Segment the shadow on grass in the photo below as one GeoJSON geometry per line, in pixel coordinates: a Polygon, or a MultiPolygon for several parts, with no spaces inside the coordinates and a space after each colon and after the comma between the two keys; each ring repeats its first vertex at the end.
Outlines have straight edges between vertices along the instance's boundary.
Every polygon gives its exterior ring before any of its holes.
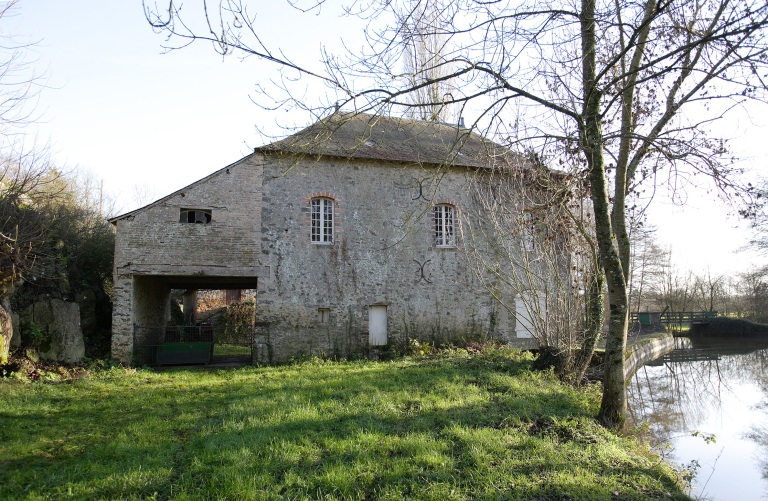
{"type": "Polygon", "coordinates": [[[177,370],[160,374],[144,373],[108,380],[85,380],[66,385],[0,386],[9,409],[0,412],[3,424],[0,454],[0,498],[152,498],[310,499],[324,497],[343,499],[400,498],[439,499],[616,499],[615,492],[627,499],[647,499],[671,493],[674,498],[685,498],[665,469],[642,456],[628,454],[626,445],[593,422],[595,395],[561,386],[546,374],[527,372],[527,362],[495,357],[453,358],[415,362],[302,364],[290,367],[210,372],[177,370]]]}

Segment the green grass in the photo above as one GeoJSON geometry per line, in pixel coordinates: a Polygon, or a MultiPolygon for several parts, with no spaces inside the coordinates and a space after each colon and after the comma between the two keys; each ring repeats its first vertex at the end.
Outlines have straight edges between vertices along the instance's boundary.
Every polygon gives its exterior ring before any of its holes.
{"type": "Polygon", "coordinates": [[[181,369],[165,371],[110,369],[71,382],[43,383],[1,382],[0,390],[0,499],[434,499],[438,500],[521,499],[686,499],[670,469],[633,440],[611,434],[595,423],[598,388],[574,389],[560,385],[550,374],[529,372],[530,358],[513,350],[492,350],[470,357],[464,350],[426,359],[405,359],[389,362],[325,362],[317,360],[281,367],[210,371],[181,369]]]}
{"type": "Polygon", "coordinates": [[[222,355],[251,355],[251,347],[246,345],[226,344],[218,343],[214,343],[214,349],[213,356],[222,355]]]}

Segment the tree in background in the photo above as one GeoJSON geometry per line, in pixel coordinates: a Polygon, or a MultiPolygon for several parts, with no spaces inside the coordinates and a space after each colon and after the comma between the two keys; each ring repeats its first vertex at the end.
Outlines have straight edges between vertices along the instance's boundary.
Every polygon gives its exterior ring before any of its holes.
{"type": "Polygon", "coordinates": [[[671,250],[661,247],[655,239],[656,227],[639,226],[632,232],[630,260],[630,277],[628,294],[631,306],[631,312],[637,313],[641,311],[654,311],[658,308],[657,299],[663,283],[663,277],[670,261],[671,250]]]}
{"type": "Polygon", "coordinates": [[[741,298],[740,315],[756,322],[768,323],[768,267],[754,268],[742,274],[737,287],[741,298]]]}
{"type": "Polygon", "coordinates": [[[662,308],[669,307],[669,311],[676,312],[692,311],[695,293],[694,286],[694,276],[692,271],[687,271],[682,273],[671,265],[671,256],[669,260],[665,265],[665,272],[661,283],[661,287],[656,296],[657,300],[657,307],[662,308]]]}
{"type": "Polygon", "coordinates": [[[57,184],[60,175],[51,167],[46,155],[34,148],[29,151],[7,152],[5,157],[0,157],[0,238],[2,239],[0,279],[0,298],[9,295],[17,281],[29,271],[33,265],[36,257],[33,249],[41,244],[46,238],[46,230],[53,223],[42,215],[42,210],[52,204],[60,194],[57,184]]]}
{"type": "MultiPolygon", "coordinates": [[[[42,297],[81,302],[83,294],[92,297],[96,325],[83,325],[88,354],[102,356],[108,353],[111,315],[111,301],[112,263],[114,247],[114,230],[100,211],[106,208],[102,197],[91,192],[92,178],[62,174],[49,163],[44,156],[30,155],[19,159],[0,159],[0,175],[2,179],[0,190],[0,233],[6,237],[1,257],[4,264],[0,274],[2,288],[0,292],[5,312],[19,311],[42,297]]],[[[11,331],[5,336],[10,340],[11,331]]]]}
{"type": "MultiPolygon", "coordinates": [[[[25,128],[35,121],[34,102],[41,85],[41,76],[34,72],[33,64],[25,59],[30,45],[18,43],[0,32],[0,364],[7,361],[12,334],[11,309],[25,306],[43,294],[72,300],[77,293],[88,290],[99,296],[101,305],[110,305],[109,297],[114,236],[103,214],[110,209],[101,193],[97,194],[92,178],[65,175],[51,163],[47,149],[31,140],[25,128]]],[[[0,6],[0,26],[6,21],[17,1],[10,1],[0,6]]],[[[103,327],[99,336],[109,338],[109,326],[107,322],[105,335],[103,327]]]]}
{"type": "MultiPolygon", "coordinates": [[[[0,33],[0,116],[0,135],[4,140],[0,145],[0,149],[7,150],[17,144],[17,140],[27,126],[36,121],[37,117],[34,106],[36,98],[43,87],[44,76],[37,72],[34,67],[35,60],[29,60],[30,49],[34,44],[18,41],[4,29],[0,33]]],[[[13,14],[15,7],[19,0],[8,0],[0,4],[0,23],[5,24],[13,14]]]]}
{"type": "Polygon", "coordinates": [[[734,295],[725,275],[713,275],[709,269],[699,275],[691,270],[683,271],[673,266],[671,249],[661,247],[655,239],[656,227],[640,225],[633,230],[631,242],[629,295],[632,313],[652,311],[660,312],[666,310],[673,312],[694,311],[716,311],[727,314],[731,309],[731,301],[734,295]]]}
{"type": "MultiPolygon", "coordinates": [[[[724,142],[711,134],[711,123],[745,101],[766,99],[768,5],[762,0],[731,1],[727,0],[611,0],[488,2],[461,0],[446,5],[444,16],[452,22],[436,32],[447,39],[444,57],[453,69],[440,80],[453,80],[458,91],[449,102],[441,97],[438,104],[457,104],[470,119],[467,126],[513,147],[520,138],[533,143],[541,155],[575,166],[589,183],[601,266],[607,281],[609,322],[600,421],[610,428],[622,427],[627,416],[624,364],[629,308],[628,293],[630,242],[626,213],[628,196],[647,182],[655,185],[665,178],[674,183],[681,176],[708,175],[722,192],[731,195],[741,191],[724,142]]],[[[425,86],[393,75],[393,62],[403,56],[403,23],[391,22],[404,8],[392,0],[351,1],[346,11],[368,18],[367,47],[345,59],[325,54],[325,71],[311,71],[287,58],[258,35],[256,7],[243,0],[204,1],[204,9],[185,18],[175,0],[145,8],[148,21],[181,47],[197,40],[209,42],[223,55],[235,51],[269,61],[322,82],[330,89],[324,105],[313,106],[291,83],[281,88],[288,93],[277,102],[290,103],[324,117],[339,108],[401,114],[416,102],[410,96],[425,86]]],[[[314,0],[304,9],[313,12],[326,2],[314,0]]]]}
{"type": "Polygon", "coordinates": [[[709,311],[711,312],[718,311],[718,306],[723,304],[726,293],[726,277],[722,275],[713,276],[708,268],[706,273],[701,275],[696,275],[693,288],[695,292],[696,310],[709,311]]]}
{"type": "MultiPolygon", "coordinates": [[[[735,288],[739,294],[739,300],[736,307],[740,315],[757,322],[768,322],[768,266],[754,267],[739,276],[739,280],[735,288]]],[[[749,220],[753,234],[750,243],[751,247],[763,253],[768,252],[768,210],[766,204],[768,200],[768,181],[764,180],[759,189],[759,199],[752,205],[741,211],[741,215],[749,220]]]]}
{"type": "Polygon", "coordinates": [[[406,113],[409,117],[434,122],[456,123],[454,107],[451,103],[456,92],[451,75],[453,70],[451,62],[447,59],[446,54],[449,49],[447,31],[450,26],[450,19],[445,16],[448,11],[441,0],[409,0],[398,13],[398,22],[401,26],[404,72],[410,88],[414,89],[408,96],[412,105],[407,107],[406,113]]]}
{"type": "MultiPolygon", "coordinates": [[[[0,31],[0,364],[7,361],[13,331],[8,300],[14,285],[23,273],[29,269],[34,260],[31,254],[31,244],[40,238],[40,234],[20,222],[34,218],[32,211],[26,210],[30,205],[44,202],[35,198],[35,190],[51,180],[48,169],[46,156],[37,148],[26,147],[23,140],[25,127],[35,120],[33,102],[40,88],[41,76],[33,71],[31,62],[27,60],[29,44],[19,43],[4,31],[0,31]]],[[[6,23],[17,1],[13,0],[0,5],[0,23],[6,23]]]]}

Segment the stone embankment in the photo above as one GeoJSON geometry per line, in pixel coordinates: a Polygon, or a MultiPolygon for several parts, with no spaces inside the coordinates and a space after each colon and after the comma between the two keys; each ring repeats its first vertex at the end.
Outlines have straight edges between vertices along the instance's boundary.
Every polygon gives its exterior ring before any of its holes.
{"type": "Polygon", "coordinates": [[[658,358],[674,349],[674,338],[671,333],[662,332],[643,337],[629,344],[626,351],[625,358],[625,377],[628,381],[642,365],[658,358]]]}

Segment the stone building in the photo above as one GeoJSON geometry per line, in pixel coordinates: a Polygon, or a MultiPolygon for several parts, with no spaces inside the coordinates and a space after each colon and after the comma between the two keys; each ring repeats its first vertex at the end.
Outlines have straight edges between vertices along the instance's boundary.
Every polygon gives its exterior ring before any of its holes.
{"type": "MultiPolygon", "coordinates": [[[[113,357],[127,363],[136,360],[136,348],[144,341],[146,326],[165,326],[170,318],[169,295],[172,289],[256,289],[256,326],[253,337],[253,358],[255,363],[278,363],[294,357],[313,354],[338,355],[364,354],[373,346],[385,346],[414,339],[442,341],[490,335],[501,340],[531,336],[523,322],[515,322],[515,315],[500,307],[467,251],[466,227],[479,224],[483,212],[477,208],[476,187],[484,174],[523,167],[521,159],[507,150],[461,127],[377,116],[337,114],[281,141],[256,149],[252,154],[182,189],[144,207],[110,220],[116,225],[115,278],[112,347],[113,357]]],[[[473,238],[473,251],[487,245],[473,238]]]]}

